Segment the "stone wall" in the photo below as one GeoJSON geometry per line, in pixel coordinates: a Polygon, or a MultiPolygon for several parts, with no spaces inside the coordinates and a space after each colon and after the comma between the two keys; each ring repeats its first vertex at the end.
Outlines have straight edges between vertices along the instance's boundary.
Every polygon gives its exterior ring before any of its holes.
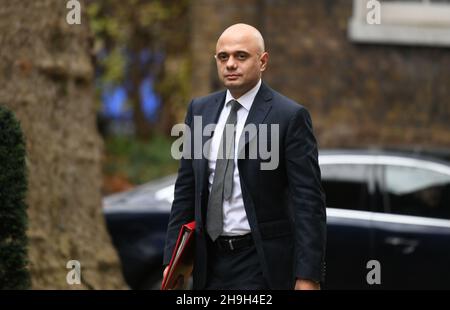
{"type": "Polygon", "coordinates": [[[258,0],[234,1],[202,0],[193,2],[191,15],[192,21],[193,95],[198,96],[220,88],[217,77],[213,55],[217,38],[226,27],[237,22],[249,23],[261,30],[266,42],[266,48],[270,54],[269,67],[263,78],[272,88],[303,104],[311,111],[317,137],[322,148],[333,147],[399,146],[444,147],[450,146],[450,68],[450,48],[357,44],[350,41],[347,35],[348,22],[352,14],[352,0],[318,0],[314,1],[300,0],[258,0]]]}

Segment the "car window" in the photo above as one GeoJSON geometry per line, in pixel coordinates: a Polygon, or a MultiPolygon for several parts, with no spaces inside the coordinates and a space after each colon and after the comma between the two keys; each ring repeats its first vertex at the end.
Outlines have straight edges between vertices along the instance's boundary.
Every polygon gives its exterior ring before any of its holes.
{"type": "Polygon", "coordinates": [[[385,166],[385,185],[387,200],[387,211],[392,213],[445,219],[450,219],[450,199],[449,195],[450,187],[450,176],[448,175],[426,169],[409,167],[393,166],[385,166]]]}
{"type": "Polygon", "coordinates": [[[329,164],[321,166],[322,182],[326,196],[327,207],[334,208],[366,211],[370,211],[369,202],[369,167],[361,164],[329,164]]]}

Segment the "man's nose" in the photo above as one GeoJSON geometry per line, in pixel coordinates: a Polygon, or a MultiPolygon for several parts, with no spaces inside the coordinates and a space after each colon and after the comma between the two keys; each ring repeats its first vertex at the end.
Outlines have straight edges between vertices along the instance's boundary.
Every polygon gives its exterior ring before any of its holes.
{"type": "Polygon", "coordinates": [[[235,58],[232,56],[230,56],[227,61],[226,64],[227,69],[235,69],[237,65],[235,58]]]}

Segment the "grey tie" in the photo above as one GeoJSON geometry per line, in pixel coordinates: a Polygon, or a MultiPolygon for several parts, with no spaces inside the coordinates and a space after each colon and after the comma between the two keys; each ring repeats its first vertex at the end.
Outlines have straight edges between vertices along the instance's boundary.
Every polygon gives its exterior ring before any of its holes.
{"type": "Polygon", "coordinates": [[[230,114],[227,119],[220,143],[218,155],[215,167],[215,172],[208,205],[206,227],[209,235],[214,242],[223,232],[223,215],[222,211],[223,203],[223,199],[227,200],[231,198],[233,182],[234,162],[235,129],[237,121],[237,112],[241,106],[236,100],[231,100],[228,104],[232,105],[230,114]],[[233,131],[227,129],[227,125],[232,125],[233,131]]]}

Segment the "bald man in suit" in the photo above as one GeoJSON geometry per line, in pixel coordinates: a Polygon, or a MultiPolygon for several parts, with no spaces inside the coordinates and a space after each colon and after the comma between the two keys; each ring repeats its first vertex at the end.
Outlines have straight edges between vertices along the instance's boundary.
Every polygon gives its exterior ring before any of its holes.
{"type": "MultiPolygon", "coordinates": [[[[202,119],[202,129],[211,124],[216,124],[206,151],[200,158],[182,157],[175,187],[175,194],[169,222],[163,264],[168,265],[181,225],[196,220],[195,249],[195,259],[193,273],[194,289],[319,289],[324,276],[324,262],[326,238],[326,220],[325,199],[321,183],[317,146],[309,113],[303,106],[271,89],[261,78],[268,65],[269,54],[265,50],[263,37],[256,28],[245,24],[236,24],[226,29],[217,41],[215,57],[219,76],[226,90],[191,100],[184,123],[192,128],[196,120],[202,119]],[[263,130],[258,130],[255,137],[244,134],[248,125],[267,126],[265,139],[278,148],[270,151],[277,156],[277,166],[263,170],[263,164],[269,162],[258,151],[255,157],[240,155],[250,153],[250,145],[262,135],[263,130]],[[234,129],[233,135],[226,132],[230,125],[234,129]],[[273,138],[273,126],[277,126],[277,135],[273,138]]],[[[208,139],[196,137],[191,133],[190,151],[195,154],[194,145],[204,147],[208,139]]]]}

